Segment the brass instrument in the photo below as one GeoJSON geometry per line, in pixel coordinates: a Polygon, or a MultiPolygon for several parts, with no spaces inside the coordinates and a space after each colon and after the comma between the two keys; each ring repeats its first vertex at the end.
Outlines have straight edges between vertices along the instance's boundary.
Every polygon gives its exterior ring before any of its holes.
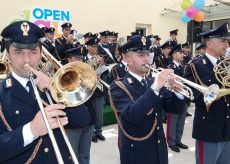
{"type": "Polygon", "coordinates": [[[11,68],[9,63],[6,59],[6,51],[5,49],[0,60],[0,80],[2,80],[6,79],[11,71],[11,68]]]}
{"type": "MultiPolygon", "coordinates": [[[[94,92],[96,88],[96,80],[97,78],[94,70],[88,65],[84,63],[73,62],[63,66],[53,57],[54,59],[52,59],[52,56],[43,46],[42,50],[46,52],[47,57],[51,58],[57,65],[60,65],[60,67],[53,77],[51,82],[52,86],[50,92],[54,100],[59,103],[63,103],[67,107],[72,107],[80,105],[87,101],[91,97],[94,92]]],[[[55,138],[52,130],[48,122],[41,99],[33,78],[33,74],[30,72],[28,72],[28,76],[32,84],[35,93],[36,99],[38,102],[45,124],[55,152],[57,159],[58,163],[64,164],[62,157],[55,138]]],[[[59,127],[65,142],[71,155],[72,159],[75,164],[78,164],[78,161],[69,140],[64,128],[61,124],[59,117],[56,117],[57,121],[58,121],[59,127]]],[[[45,92],[50,104],[53,104],[51,97],[47,91],[45,92]]]]}
{"type": "MultiPolygon", "coordinates": [[[[97,52],[91,59],[86,61],[86,63],[92,67],[96,72],[97,75],[103,73],[106,69],[107,71],[107,67],[101,64],[101,59],[103,59],[97,52]]],[[[102,91],[103,91],[103,85],[107,88],[109,89],[110,88],[109,84],[108,84],[104,81],[102,79],[98,79],[97,82],[96,86],[98,86],[96,87],[102,91]]]]}
{"type": "Polygon", "coordinates": [[[230,89],[227,87],[230,87],[230,57],[226,57],[223,61],[222,59],[221,62],[214,67],[213,70],[215,74],[215,76],[219,83],[222,84],[222,88],[219,91],[217,95],[216,100],[217,100],[226,95],[230,94],[230,89]]]}
{"type": "MultiPolygon", "coordinates": [[[[181,81],[174,81],[182,87],[182,90],[177,91],[191,100],[193,100],[194,99],[192,89],[185,85],[186,84],[202,93],[204,96],[204,101],[206,105],[206,107],[210,106],[211,103],[216,100],[217,96],[219,92],[219,86],[217,84],[213,84],[208,87],[205,87],[197,84],[179,76],[175,74],[170,74],[174,77],[175,77],[181,81]]],[[[147,65],[146,66],[146,67],[152,69],[154,73],[157,73],[165,69],[162,68],[157,68],[159,69],[152,68],[147,65]]]]}
{"type": "MultiPolygon", "coordinates": [[[[52,80],[52,86],[50,91],[52,96],[55,101],[59,103],[63,103],[67,107],[72,107],[80,105],[86,101],[91,97],[94,92],[96,88],[96,75],[93,69],[88,65],[84,63],[78,63],[73,62],[65,65],[56,72],[52,80]]],[[[59,164],[64,164],[63,160],[52,130],[48,122],[41,99],[33,78],[33,75],[30,71],[28,76],[32,84],[35,93],[36,99],[38,102],[45,124],[55,152],[59,164]]],[[[78,164],[78,162],[75,154],[66,133],[64,128],[61,124],[59,117],[56,117],[62,134],[66,144],[70,152],[72,159],[75,164],[78,164]]],[[[53,104],[52,100],[49,95],[47,91],[46,92],[47,96],[50,104],[53,104]]]]}
{"type": "Polygon", "coordinates": [[[50,91],[52,96],[55,101],[61,103],[65,104],[65,106],[70,107],[72,107],[80,105],[85,102],[91,97],[94,92],[96,88],[96,81],[97,79],[95,71],[87,64],[82,62],[72,62],[65,65],[57,71],[53,77],[52,82],[52,88],[50,91]]]}
{"type": "Polygon", "coordinates": [[[64,162],[59,149],[52,129],[51,128],[46,115],[41,99],[40,95],[39,94],[38,90],[35,84],[34,77],[33,79],[33,74],[30,72],[28,72],[28,77],[31,82],[36,98],[37,101],[43,118],[45,123],[45,125],[47,129],[48,134],[50,138],[52,145],[53,146],[56,157],[59,164],[64,164],[64,162]]]}

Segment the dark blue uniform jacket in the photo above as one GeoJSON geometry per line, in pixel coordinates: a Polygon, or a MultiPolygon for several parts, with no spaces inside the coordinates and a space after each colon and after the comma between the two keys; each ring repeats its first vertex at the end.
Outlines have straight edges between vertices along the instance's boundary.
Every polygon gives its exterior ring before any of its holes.
{"type": "MultiPolygon", "coordinates": [[[[193,138],[194,138],[201,141],[211,142],[215,142],[230,141],[230,117],[229,119],[230,113],[230,99],[229,95],[225,96],[214,102],[212,104],[209,109],[209,111],[207,110],[203,99],[203,94],[202,94],[196,90],[193,90],[195,99],[194,98],[195,106],[195,114],[193,126],[193,138]]],[[[194,75],[194,71],[192,71],[191,66],[193,64],[195,67],[200,79],[206,86],[210,86],[212,84],[218,84],[220,88],[222,86],[221,85],[217,80],[213,71],[213,65],[206,55],[203,55],[203,56],[195,61],[186,69],[185,74],[185,78],[186,78],[191,81],[195,82],[196,81],[193,75],[194,75]]]]}
{"type": "MultiPolygon", "coordinates": [[[[142,163],[147,164],[151,164],[155,163],[160,164],[168,164],[168,159],[167,148],[161,120],[161,112],[162,108],[161,95],[157,96],[153,90],[149,88],[145,89],[143,85],[136,79],[128,73],[121,81],[126,87],[132,96],[135,101],[131,101],[130,97],[119,87],[113,82],[111,85],[111,96],[115,106],[118,111],[119,117],[122,123],[123,127],[128,134],[134,137],[143,137],[147,135],[152,128],[152,127],[156,119],[158,123],[156,129],[150,137],[142,141],[135,141],[128,138],[120,131],[119,135],[120,143],[120,154],[121,164],[138,164],[142,163]]],[[[147,80],[149,87],[154,82],[151,80],[147,80]]]]}
{"type": "MultiPolygon", "coordinates": [[[[0,163],[7,164],[25,163],[31,155],[40,137],[24,148],[24,143],[22,131],[24,125],[31,121],[39,110],[36,100],[32,97],[29,94],[21,84],[10,75],[9,79],[10,78],[12,82],[12,87],[7,86],[6,81],[2,81],[0,84],[0,101],[4,115],[6,119],[13,131],[9,132],[6,127],[1,118],[0,119],[0,163]]],[[[69,122],[66,128],[80,128],[86,126],[90,123],[90,113],[83,104],[82,105],[74,108],[65,108],[69,122]]],[[[50,140],[48,134],[42,137],[42,143],[32,163],[38,164],[45,163],[49,164],[53,163],[57,163],[54,151],[50,140]]],[[[55,129],[54,132],[60,150],[65,163],[72,163],[72,160],[68,157],[70,156],[62,136],[59,129],[55,129]]]]}

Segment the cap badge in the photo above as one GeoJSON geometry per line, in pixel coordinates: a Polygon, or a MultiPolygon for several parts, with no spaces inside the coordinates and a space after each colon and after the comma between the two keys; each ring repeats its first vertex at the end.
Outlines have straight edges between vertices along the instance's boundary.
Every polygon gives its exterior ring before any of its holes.
{"type": "Polygon", "coordinates": [[[28,23],[27,22],[23,22],[21,25],[21,29],[23,32],[23,36],[28,36],[28,32],[30,29],[30,27],[28,23]]]}
{"type": "Polygon", "coordinates": [[[147,38],[143,37],[141,39],[142,44],[145,45],[146,45],[146,39],[147,38]]]}

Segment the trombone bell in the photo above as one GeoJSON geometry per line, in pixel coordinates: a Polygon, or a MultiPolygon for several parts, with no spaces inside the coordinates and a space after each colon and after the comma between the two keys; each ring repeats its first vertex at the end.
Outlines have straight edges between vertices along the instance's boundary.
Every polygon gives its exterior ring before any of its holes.
{"type": "Polygon", "coordinates": [[[62,103],[67,107],[72,107],[80,105],[87,101],[92,95],[94,92],[96,88],[96,83],[97,79],[95,71],[88,64],[80,62],[73,62],[65,65],[58,70],[53,77],[52,82],[51,90],[50,91],[53,98],[56,102],[62,103]]]}
{"type": "Polygon", "coordinates": [[[10,70],[10,66],[8,62],[3,60],[0,60],[0,80],[3,80],[7,78],[9,73],[10,73],[11,69],[10,70]]]}

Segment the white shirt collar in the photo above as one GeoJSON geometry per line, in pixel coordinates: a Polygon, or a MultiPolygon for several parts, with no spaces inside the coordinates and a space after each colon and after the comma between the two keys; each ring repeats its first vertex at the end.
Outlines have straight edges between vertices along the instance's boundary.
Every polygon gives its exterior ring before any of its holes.
{"type": "Polygon", "coordinates": [[[218,59],[207,53],[206,54],[206,55],[211,62],[214,66],[218,63],[217,62],[218,59]]]}
{"type": "Polygon", "coordinates": [[[126,62],[122,60],[121,62],[126,66],[127,66],[127,63],[126,62]]]}
{"type": "Polygon", "coordinates": [[[27,78],[21,77],[16,74],[17,73],[12,72],[12,76],[24,87],[27,91],[29,91],[29,87],[27,86],[27,82],[30,80],[27,78]]]}
{"type": "Polygon", "coordinates": [[[180,64],[177,62],[173,60],[173,62],[178,68],[180,64]]]}
{"type": "Polygon", "coordinates": [[[142,77],[130,71],[129,70],[129,74],[130,74],[140,82],[142,81],[142,79],[145,79],[146,81],[145,75],[144,78],[142,78],[142,77]]]}
{"type": "Polygon", "coordinates": [[[94,57],[89,54],[87,54],[88,59],[90,60],[92,60],[90,59],[94,57]]]}

